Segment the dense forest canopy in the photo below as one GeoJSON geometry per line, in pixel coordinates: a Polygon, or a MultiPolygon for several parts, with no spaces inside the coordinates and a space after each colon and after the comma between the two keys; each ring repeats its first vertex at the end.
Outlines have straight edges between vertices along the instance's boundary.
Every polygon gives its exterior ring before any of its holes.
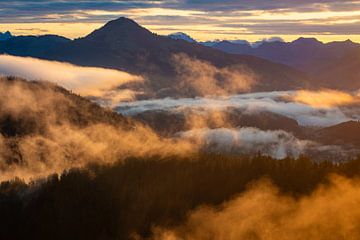
{"type": "MultiPolygon", "coordinates": [[[[119,239],[148,238],[152,236],[155,227],[170,228],[181,224],[191,212],[204,205],[215,206],[235,198],[247,191],[253,184],[262,179],[270,180],[281,194],[296,199],[311,195],[319,185],[332,186],[331,175],[340,175],[350,179],[358,179],[360,172],[360,158],[339,165],[329,162],[317,163],[306,158],[277,160],[262,156],[195,155],[187,158],[171,157],[131,158],[113,165],[91,165],[84,169],[74,169],[66,171],[60,175],[52,175],[45,179],[27,183],[18,179],[2,182],[0,186],[0,212],[2,212],[0,234],[1,239],[21,239],[29,237],[40,239],[119,239]]],[[[344,234],[339,230],[333,234],[344,234]]],[[[356,195],[353,200],[358,201],[356,195]]],[[[353,213],[358,217],[357,211],[353,213]]]]}

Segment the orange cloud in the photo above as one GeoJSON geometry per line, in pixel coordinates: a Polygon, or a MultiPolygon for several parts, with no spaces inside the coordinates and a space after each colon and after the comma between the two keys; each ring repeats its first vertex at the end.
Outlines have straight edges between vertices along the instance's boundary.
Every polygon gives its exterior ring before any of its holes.
{"type": "Polygon", "coordinates": [[[356,96],[354,96],[348,93],[335,90],[325,89],[326,90],[317,91],[313,91],[303,90],[295,92],[295,95],[289,97],[291,100],[296,102],[303,103],[309,105],[313,107],[326,108],[330,108],[330,107],[347,105],[359,102],[360,99],[356,96]]]}

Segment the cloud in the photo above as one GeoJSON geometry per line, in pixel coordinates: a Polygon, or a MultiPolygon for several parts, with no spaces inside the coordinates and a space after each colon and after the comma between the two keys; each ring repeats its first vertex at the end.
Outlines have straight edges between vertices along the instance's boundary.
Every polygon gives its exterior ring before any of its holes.
{"type": "Polygon", "coordinates": [[[235,66],[222,68],[218,68],[205,61],[192,58],[184,54],[178,54],[173,56],[173,64],[176,68],[178,75],[181,80],[177,87],[183,92],[191,93],[190,95],[198,96],[215,95],[225,95],[249,91],[254,84],[256,84],[256,75],[250,70],[243,66],[235,66]]]}
{"type": "Polygon", "coordinates": [[[250,114],[262,112],[270,112],[282,115],[296,120],[300,125],[307,126],[328,126],[351,120],[353,117],[351,113],[355,111],[341,108],[336,106],[323,108],[302,103],[290,100],[298,93],[295,91],[282,92],[269,92],[251,93],[217,97],[199,97],[195,98],[173,99],[169,98],[152,100],[145,100],[119,104],[115,109],[119,112],[126,115],[134,115],[142,112],[158,110],[167,111],[179,111],[194,110],[198,109],[210,111],[211,110],[224,111],[228,108],[233,108],[238,109],[245,113],[250,114]]]}
{"type": "Polygon", "coordinates": [[[257,0],[249,2],[242,0],[224,0],[226,1],[218,0],[204,0],[206,1],[198,0],[181,0],[177,2],[183,4],[183,5],[187,4],[190,6],[212,10],[220,9],[221,10],[228,9],[232,7],[236,9],[253,9],[260,10],[283,9],[294,9],[306,6],[320,7],[319,4],[322,4],[322,6],[343,3],[343,4],[350,3],[354,3],[354,1],[348,0],[343,1],[335,0],[309,0],[311,1],[305,0],[296,1],[288,0],[275,0],[271,1],[263,0],[257,0]]]}
{"type": "Polygon", "coordinates": [[[139,0],[97,1],[93,0],[81,1],[68,0],[62,1],[58,0],[46,1],[27,1],[23,0],[14,2],[15,1],[6,0],[1,2],[0,7],[6,9],[12,13],[27,13],[34,12],[40,14],[47,14],[55,12],[62,13],[68,13],[77,12],[80,10],[90,10],[115,11],[127,9],[146,8],[152,8],[159,7],[173,9],[194,10],[213,11],[217,12],[222,11],[247,10],[278,10],[291,9],[314,10],[335,7],[338,9],[347,9],[349,5],[355,6],[359,2],[351,0],[345,0],[341,1],[337,0],[312,0],[308,1],[304,0],[300,1],[285,0],[275,0],[271,1],[263,0],[248,1],[240,0],[227,0],[223,1],[219,0],[173,0],[143,1],[139,0]]]}
{"type": "Polygon", "coordinates": [[[264,180],[251,185],[247,191],[234,199],[217,207],[203,206],[192,212],[185,223],[180,226],[168,229],[154,228],[154,234],[151,239],[157,240],[184,239],[202,240],[209,239],[234,239],[291,240],[310,239],[324,240],[333,239],[345,239],[354,240],[360,238],[359,224],[360,212],[358,205],[360,201],[359,179],[348,179],[337,176],[332,176],[327,185],[322,185],[308,196],[296,198],[280,193],[278,189],[268,181],[264,180]]]}
{"type": "Polygon", "coordinates": [[[218,129],[197,129],[184,132],[178,133],[179,136],[189,139],[205,149],[207,151],[218,153],[230,153],[253,154],[259,153],[270,156],[277,159],[282,159],[288,156],[298,158],[300,154],[303,154],[308,146],[315,145],[312,141],[300,140],[296,138],[291,134],[281,130],[271,131],[265,131],[255,128],[242,128],[236,129],[220,128],[218,129]]]}
{"type": "Polygon", "coordinates": [[[308,105],[315,107],[322,108],[328,108],[347,105],[359,103],[360,99],[356,96],[351,95],[351,94],[335,90],[326,89],[319,91],[308,91],[306,90],[296,91],[294,95],[290,97],[290,100],[308,105]]]}
{"type": "MultiPolygon", "coordinates": [[[[272,108],[279,108],[275,100],[289,92],[245,94],[211,99],[204,98],[188,99],[166,99],[126,103],[130,107],[132,103],[136,111],[160,108],[161,110],[180,111],[184,113],[186,129],[171,135],[160,136],[151,128],[143,124],[133,121],[126,125],[92,121],[93,116],[87,111],[87,106],[78,106],[76,102],[65,95],[50,83],[42,82],[11,81],[2,79],[0,83],[0,94],[3,98],[0,102],[0,120],[11,123],[7,126],[1,126],[3,136],[0,135],[0,180],[6,180],[17,176],[27,181],[55,173],[59,173],[70,168],[81,168],[91,163],[108,164],[123,160],[128,157],[156,156],[184,156],[201,152],[232,153],[249,154],[260,153],[277,158],[289,156],[297,157],[301,154],[320,147],[312,142],[298,139],[290,133],[283,131],[265,131],[255,128],[234,128],[229,124],[228,113],[225,107],[232,103],[248,104],[252,101],[261,106],[268,101],[273,101],[272,108]]],[[[257,111],[252,109],[247,105],[248,111],[257,111]]]]}
{"type": "Polygon", "coordinates": [[[111,164],[129,157],[154,156],[182,156],[197,152],[198,147],[183,139],[164,138],[159,136],[150,128],[137,122],[130,122],[120,117],[116,123],[108,123],[109,116],[93,116],[97,114],[103,114],[100,110],[93,112],[90,102],[87,104],[73,96],[68,96],[50,83],[38,82],[28,83],[24,81],[0,79],[0,93],[2,97],[0,103],[0,121],[5,124],[0,125],[1,130],[0,139],[0,181],[8,180],[18,176],[26,181],[47,176],[54,173],[60,173],[67,169],[74,168],[81,168],[91,163],[106,164],[111,164]],[[96,121],[97,117],[102,120],[96,121]]]}
{"type": "Polygon", "coordinates": [[[106,101],[117,101],[133,97],[137,93],[122,90],[122,91],[116,89],[127,83],[134,82],[142,82],[143,78],[129,74],[125,72],[110,69],[90,67],[81,67],[66,63],[43,60],[26,57],[19,57],[7,55],[0,55],[0,74],[4,76],[15,76],[33,80],[42,80],[52,82],[75,92],[83,96],[102,98],[106,101]]]}
{"type": "MultiPolygon", "coordinates": [[[[177,130],[175,134],[160,136],[151,128],[134,120],[129,121],[125,119],[109,123],[106,117],[99,121],[92,108],[75,97],[67,97],[56,87],[52,84],[47,82],[31,82],[1,79],[0,84],[0,121],[7,124],[1,125],[0,146],[0,180],[7,180],[17,176],[27,181],[41,177],[45,177],[53,173],[59,173],[70,168],[81,168],[91,163],[106,164],[111,164],[129,157],[158,156],[184,156],[204,152],[249,154],[260,153],[277,158],[283,158],[287,156],[297,157],[301,154],[311,151],[330,151],[334,149],[330,146],[320,146],[310,141],[298,139],[290,133],[281,130],[271,131],[265,131],[255,128],[233,128],[229,123],[226,107],[232,103],[243,108],[244,111],[258,111],[255,105],[262,106],[269,104],[268,108],[280,112],[286,110],[285,114],[292,114],[307,113],[303,109],[305,104],[297,104],[284,107],[281,97],[290,93],[288,92],[259,93],[236,95],[227,97],[186,99],[165,99],[127,103],[131,111],[154,109],[158,108],[164,111],[180,111],[184,113],[186,130],[177,130]],[[289,112],[295,106],[300,107],[295,112],[289,112]]],[[[316,108],[307,107],[315,112],[308,112],[308,118],[315,114],[316,108]]],[[[322,124],[326,120],[326,116],[322,116],[322,124]]],[[[175,122],[170,126],[176,129],[175,122]]],[[[331,110],[318,109],[319,112],[331,110]]]]}

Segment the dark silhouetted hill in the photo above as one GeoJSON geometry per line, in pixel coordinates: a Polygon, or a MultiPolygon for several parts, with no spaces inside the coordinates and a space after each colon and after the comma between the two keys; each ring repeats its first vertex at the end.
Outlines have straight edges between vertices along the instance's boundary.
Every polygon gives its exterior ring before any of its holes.
{"type": "Polygon", "coordinates": [[[0,54],[3,53],[19,56],[28,56],[35,57],[46,58],[49,51],[54,48],[58,48],[61,45],[70,41],[70,39],[54,35],[46,35],[42,36],[21,36],[13,37],[5,41],[0,44],[0,54]]]}

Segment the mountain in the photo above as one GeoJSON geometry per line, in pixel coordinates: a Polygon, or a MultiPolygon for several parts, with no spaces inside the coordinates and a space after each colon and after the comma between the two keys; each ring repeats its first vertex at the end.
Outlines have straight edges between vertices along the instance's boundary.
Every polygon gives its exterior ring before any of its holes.
{"type": "Polygon", "coordinates": [[[56,48],[63,44],[70,42],[71,40],[60,36],[52,35],[44,35],[42,36],[19,36],[13,37],[4,41],[0,45],[0,54],[4,53],[19,56],[28,56],[35,57],[46,58],[47,54],[51,49],[56,48]]]}
{"type": "Polygon", "coordinates": [[[351,91],[358,90],[360,87],[360,48],[348,52],[348,54],[339,59],[330,62],[325,65],[319,66],[318,70],[314,75],[321,84],[326,87],[330,88],[334,88],[351,91]]]}
{"type": "Polygon", "coordinates": [[[40,57],[45,59],[63,61],[79,65],[101,67],[117,69],[145,76],[148,80],[147,92],[157,95],[166,96],[189,96],[183,90],[177,88],[178,84],[182,79],[178,72],[178,64],[174,59],[175,54],[184,54],[190,58],[206,62],[214,67],[242,71],[247,68],[256,75],[257,84],[252,91],[283,90],[302,88],[306,83],[307,77],[302,73],[287,66],[255,57],[230,54],[198,44],[175,40],[165,36],[159,36],[142,27],[132,20],[122,17],[108,23],[86,36],[72,41],[64,38],[44,36],[40,37],[18,37],[9,40],[0,48],[0,52],[14,55],[40,57]]]}
{"type": "Polygon", "coordinates": [[[342,123],[336,125],[321,129],[316,132],[315,133],[316,138],[319,142],[330,145],[343,145],[345,144],[357,147],[357,148],[360,147],[360,122],[358,121],[350,121],[342,123]]]}
{"type": "Polygon", "coordinates": [[[318,65],[325,65],[329,62],[341,58],[355,49],[360,48],[359,44],[349,41],[339,42],[323,43],[314,38],[301,38],[289,43],[279,41],[269,42],[264,42],[257,47],[250,48],[247,44],[238,44],[225,41],[212,46],[215,48],[229,53],[240,54],[247,54],[267,59],[276,62],[285,64],[306,72],[311,73],[318,71],[318,65]]]}
{"type": "Polygon", "coordinates": [[[345,90],[357,90],[360,86],[358,83],[360,64],[360,44],[350,41],[323,43],[314,38],[300,38],[290,43],[275,41],[277,42],[265,42],[257,47],[250,47],[246,44],[238,44],[225,41],[220,42],[212,46],[212,47],[225,52],[235,54],[246,54],[263,58],[272,61],[288,65],[308,74],[314,80],[314,85],[321,87],[335,88],[345,90]]]}
{"type": "Polygon", "coordinates": [[[87,99],[74,94],[65,89],[50,83],[44,82],[31,82],[16,78],[10,77],[5,78],[3,76],[0,80],[0,92],[3,97],[0,101],[0,136],[9,137],[16,137],[37,134],[43,134],[46,132],[50,122],[55,125],[68,124],[78,127],[84,127],[93,124],[109,124],[115,126],[128,126],[129,122],[126,118],[110,110],[101,107],[87,99]]]}
{"type": "Polygon", "coordinates": [[[127,131],[134,128],[130,120],[108,109],[104,109],[91,101],[70,92],[62,88],[46,82],[31,82],[10,77],[5,78],[0,78],[0,93],[2,97],[0,101],[0,145],[1,167],[2,177],[7,174],[11,174],[11,169],[16,169],[20,172],[29,165],[33,176],[47,176],[49,168],[53,174],[57,167],[53,168],[67,162],[77,164],[84,160],[83,156],[93,148],[86,144],[89,132],[98,130],[103,134],[105,127],[127,131]],[[80,150],[81,146],[87,146],[85,151],[80,150]]]}
{"type": "MultiPolygon", "coordinates": [[[[270,37],[272,38],[267,38],[251,43],[251,46],[254,48],[256,48],[260,46],[265,43],[278,42],[284,42],[284,40],[282,38],[278,37],[270,37]]],[[[242,43],[240,42],[233,42],[236,43],[242,43]]]]}
{"type": "Polygon", "coordinates": [[[314,38],[301,38],[289,43],[277,41],[273,42],[264,42],[257,47],[253,47],[249,48],[246,44],[233,43],[226,41],[213,45],[214,48],[230,53],[241,54],[248,54],[264,58],[276,62],[286,64],[306,72],[316,72],[319,64],[325,64],[334,60],[339,59],[348,53],[356,49],[360,48],[360,44],[354,43],[349,40],[342,42],[337,42],[323,43],[314,38]]]}
{"type": "Polygon", "coordinates": [[[173,33],[168,35],[168,37],[169,37],[176,40],[182,40],[192,43],[196,43],[197,41],[192,38],[188,35],[184,33],[180,32],[176,32],[178,33],[173,33]]]}
{"type": "Polygon", "coordinates": [[[215,40],[211,41],[199,42],[200,44],[204,46],[211,47],[220,42],[222,41],[219,40],[215,40]]]}
{"type": "MultiPolygon", "coordinates": [[[[254,42],[250,42],[246,40],[236,39],[238,40],[215,40],[211,41],[199,42],[201,44],[205,46],[207,46],[217,48],[216,44],[223,43],[228,43],[233,44],[236,46],[240,45],[247,46],[251,46],[252,48],[256,48],[264,43],[269,42],[283,42],[283,40],[281,38],[277,37],[272,37],[274,38],[265,39],[254,42]]],[[[219,48],[219,49],[220,50],[225,50],[220,47],[219,48]]],[[[239,50],[234,49],[235,52],[239,50]]],[[[231,51],[230,50],[229,53],[234,53],[231,51]]],[[[224,51],[227,52],[228,52],[228,51],[224,51]]]]}
{"type": "Polygon", "coordinates": [[[244,44],[251,45],[251,43],[246,40],[243,40],[239,39],[237,40],[229,40],[229,42],[237,44],[244,44]]]}
{"type": "Polygon", "coordinates": [[[13,37],[11,33],[8,31],[4,33],[1,33],[0,31],[0,41],[5,41],[13,37]]]}
{"type": "Polygon", "coordinates": [[[213,44],[211,47],[228,53],[235,54],[244,54],[251,55],[253,51],[253,49],[249,44],[245,43],[235,43],[228,41],[224,40],[213,44]]]}
{"type": "Polygon", "coordinates": [[[120,18],[109,22],[104,26],[85,37],[67,43],[48,52],[47,58],[69,62],[80,65],[104,67],[124,70],[132,73],[144,75],[149,79],[149,88],[158,92],[167,92],[164,96],[186,95],[180,90],[174,88],[181,79],[177,71],[177,64],[172,57],[177,54],[184,54],[190,58],[204,61],[218,68],[230,68],[242,70],[246,68],[250,69],[258,78],[256,87],[253,91],[266,90],[283,90],[303,87],[307,78],[304,74],[289,67],[284,65],[275,63],[255,57],[230,54],[197,44],[187,43],[189,42],[175,40],[168,37],[157,35],[142,27],[132,20],[125,18],[120,18]]]}
{"type": "Polygon", "coordinates": [[[360,47],[360,45],[349,41],[341,42],[323,43],[313,38],[301,38],[289,43],[273,42],[275,43],[265,43],[254,50],[254,55],[289,65],[310,74],[318,72],[319,68],[339,59],[340,59],[348,53],[360,47]]]}

